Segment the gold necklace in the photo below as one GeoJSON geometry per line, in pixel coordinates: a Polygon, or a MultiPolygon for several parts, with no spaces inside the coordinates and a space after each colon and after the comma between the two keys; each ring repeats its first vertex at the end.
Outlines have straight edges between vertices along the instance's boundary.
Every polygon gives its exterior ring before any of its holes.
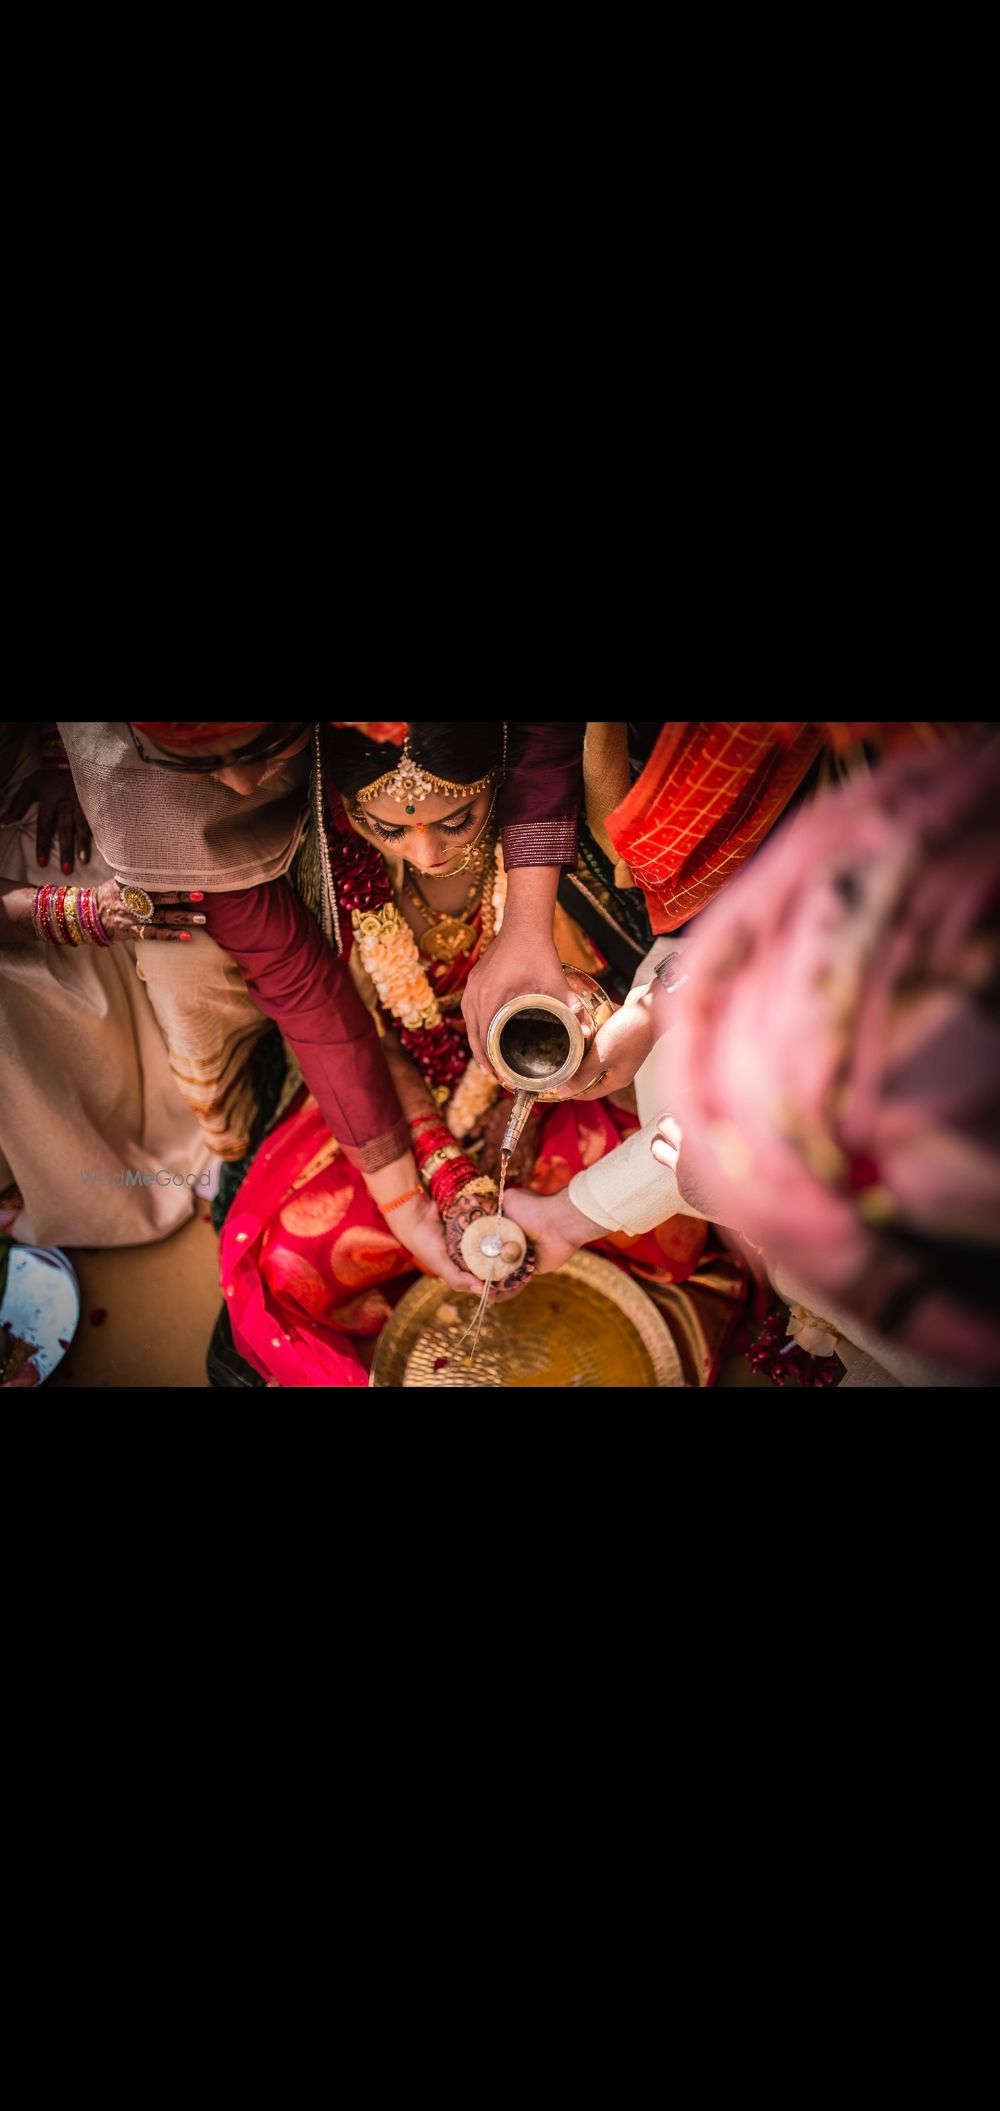
{"type": "Polygon", "coordinates": [[[473,924],[466,920],[482,894],[486,867],[485,857],[482,869],[475,875],[459,916],[436,910],[428,904],[410,875],[411,868],[404,866],[404,890],[410,900],[423,914],[427,927],[418,940],[419,951],[426,957],[444,965],[450,965],[457,957],[470,951],[476,943],[477,933],[473,924]]]}

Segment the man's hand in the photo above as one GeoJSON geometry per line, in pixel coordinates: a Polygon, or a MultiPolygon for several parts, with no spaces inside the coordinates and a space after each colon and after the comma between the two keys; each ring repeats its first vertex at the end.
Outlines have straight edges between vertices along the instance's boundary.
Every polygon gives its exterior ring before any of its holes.
{"type": "Polygon", "coordinates": [[[517,1189],[505,1194],[504,1214],[516,1222],[535,1244],[537,1272],[546,1273],[558,1268],[585,1243],[599,1240],[604,1234],[601,1226],[578,1209],[570,1200],[568,1189],[550,1197],[537,1196],[524,1189],[517,1189]]]}
{"type": "Polygon", "coordinates": [[[677,1167],[682,1141],[682,1130],[674,1118],[668,1115],[663,1115],[657,1120],[655,1133],[650,1146],[652,1154],[658,1163],[673,1173],[676,1181],[677,1167]]]}
{"type": "Polygon", "coordinates": [[[493,1076],[486,1053],[486,1034],[494,1014],[510,999],[538,991],[572,1005],[574,1000],[565,979],[551,930],[560,870],[556,867],[517,868],[509,874],[503,927],[468,977],[462,1007],[473,1055],[484,1071],[493,1076]]]}
{"type": "Polygon", "coordinates": [[[36,825],[36,861],[43,868],[47,865],[54,838],[58,838],[59,857],[63,872],[68,875],[73,871],[74,860],[85,866],[90,856],[91,836],[89,825],[79,805],[72,776],[67,768],[41,768],[19,786],[4,814],[5,821],[20,820],[36,801],[38,806],[36,825]]]}

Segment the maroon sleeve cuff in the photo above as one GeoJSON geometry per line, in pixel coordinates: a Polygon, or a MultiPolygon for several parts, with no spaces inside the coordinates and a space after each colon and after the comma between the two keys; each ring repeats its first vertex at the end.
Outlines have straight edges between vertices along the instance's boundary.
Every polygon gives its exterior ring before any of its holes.
{"type": "Polygon", "coordinates": [[[263,1013],[276,1020],[297,1057],[304,1078],[333,1136],[344,1146],[378,1151],[402,1130],[404,1141],[388,1152],[386,1163],[407,1147],[408,1133],[373,1021],[358,994],[346,964],[336,956],[286,877],[248,890],[205,894],[203,905],[208,933],[237,960],[251,995],[263,1013]]]}
{"type": "Polygon", "coordinates": [[[354,1168],[363,1172],[375,1172],[412,1150],[412,1139],[406,1120],[402,1120],[383,1136],[374,1139],[359,1147],[343,1145],[343,1155],[354,1168]]]}
{"type": "Polygon", "coordinates": [[[573,870],[577,860],[578,821],[576,813],[562,818],[519,823],[505,827],[502,832],[504,866],[508,871],[521,867],[554,865],[573,870]]]}
{"type": "Polygon", "coordinates": [[[499,807],[505,863],[508,867],[550,865],[573,868],[577,853],[577,824],[582,798],[582,760],[586,722],[514,722],[508,724],[508,767],[499,807]]]}

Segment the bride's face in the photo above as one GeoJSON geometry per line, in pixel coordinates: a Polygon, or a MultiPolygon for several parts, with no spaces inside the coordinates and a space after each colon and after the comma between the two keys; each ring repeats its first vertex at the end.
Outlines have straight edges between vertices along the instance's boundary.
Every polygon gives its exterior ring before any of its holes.
{"type": "Polygon", "coordinates": [[[349,815],[358,833],[403,857],[418,871],[442,877],[459,863],[463,852],[484,827],[496,789],[491,785],[464,801],[452,794],[431,794],[416,803],[416,814],[408,815],[403,805],[382,793],[363,805],[356,804],[349,815]]]}

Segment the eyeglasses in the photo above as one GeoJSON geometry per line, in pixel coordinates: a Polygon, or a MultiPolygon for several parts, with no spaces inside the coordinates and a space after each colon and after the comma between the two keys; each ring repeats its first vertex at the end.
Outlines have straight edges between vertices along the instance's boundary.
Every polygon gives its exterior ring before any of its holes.
{"type": "Polygon", "coordinates": [[[300,722],[290,725],[283,725],[276,731],[274,722],[250,745],[227,756],[203,756],[180,759],[154,757],[145,753],[133,726],[129,721],[129,730],[138,754],[145,764],[165,770],[186,773],[209,773],[225,768],[267,759],[293,745],[312,722],[300,722]]]}

